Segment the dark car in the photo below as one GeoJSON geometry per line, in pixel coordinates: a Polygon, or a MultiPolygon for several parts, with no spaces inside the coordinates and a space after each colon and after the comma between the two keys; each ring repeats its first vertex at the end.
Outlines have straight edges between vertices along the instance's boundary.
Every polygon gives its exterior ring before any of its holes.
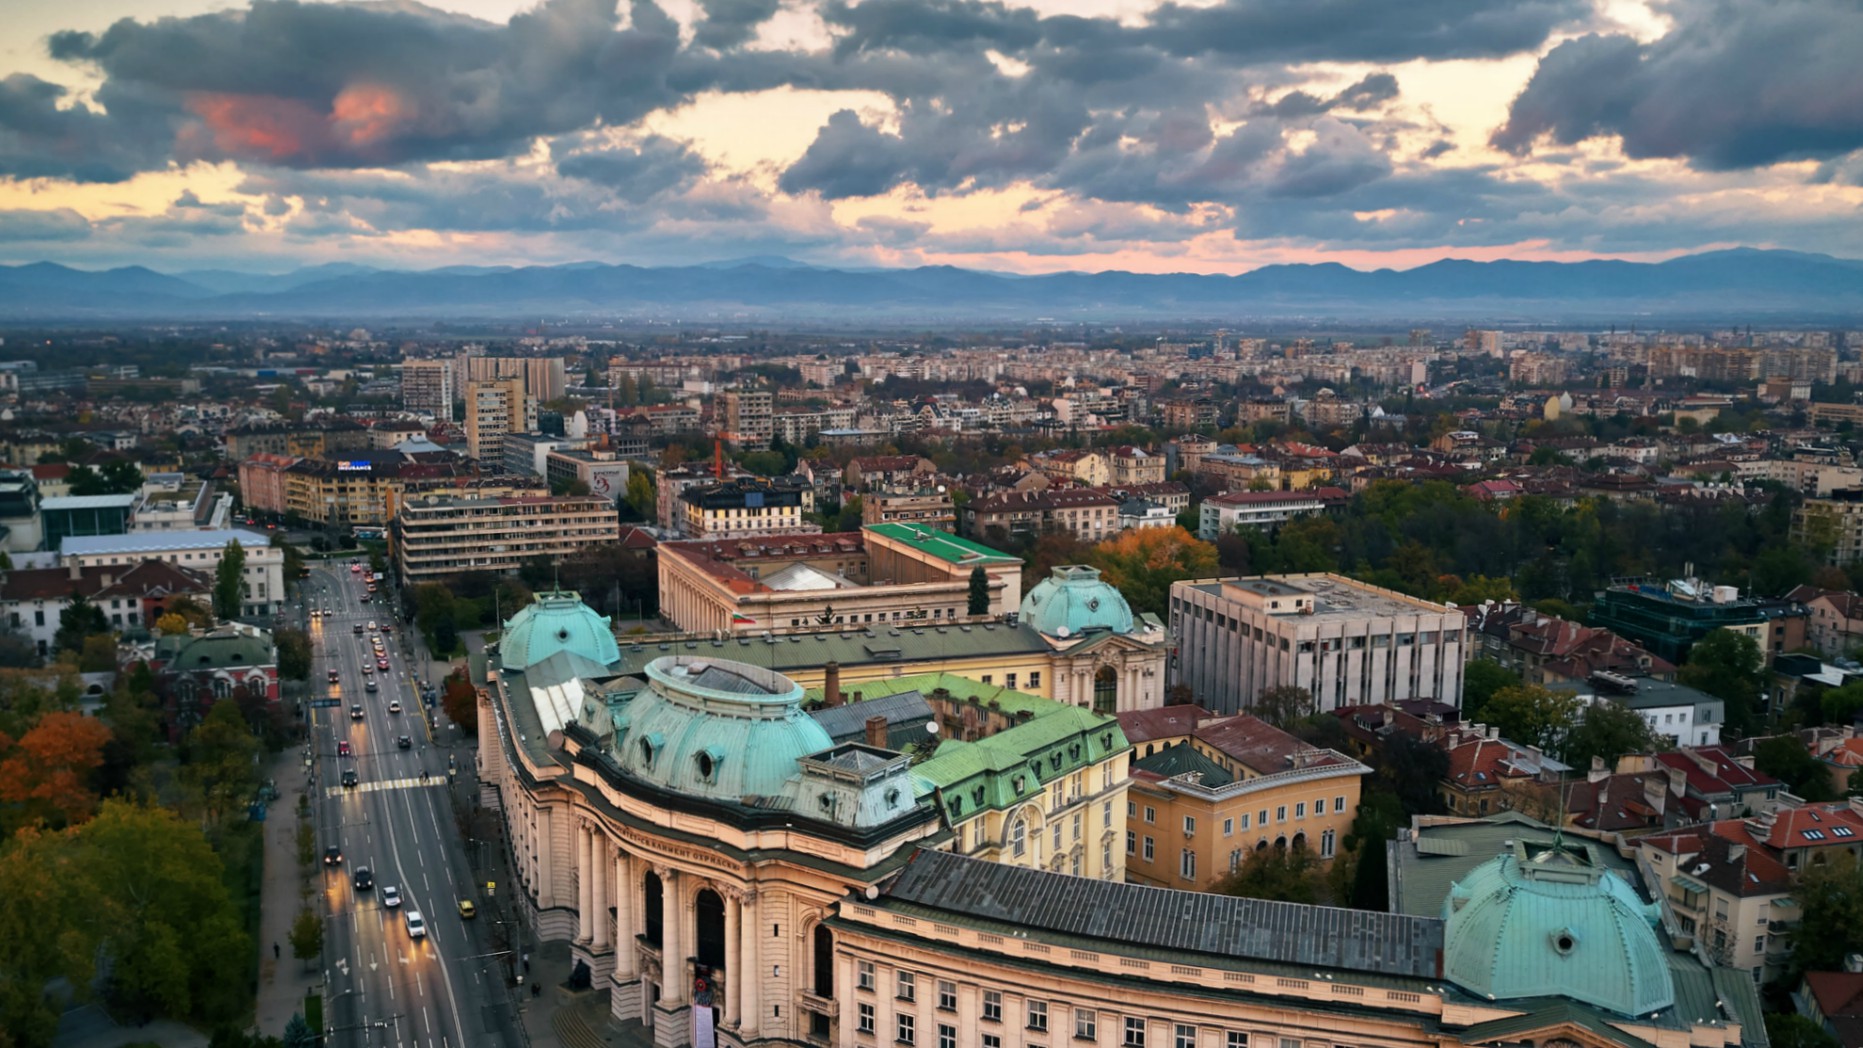
{"type": "Polygon", "coordinates": [[[323,861],[326,866],[335,866],[342,865],[343,861],[343,856],[340,848],[336,846],[330,846],[324,851],[323,861]]]}
{"type": "Polygon", "coordinates": [[[371,871],[366,867],[358,867],[354,874],[354,888],[359,891],[365,891],[373,888],[373,879],[371,871]]]}
{"type": "Polygon", "coordinates": [[[378,692],[378,686],[375,680],[369,679],[365,684],[365,691],[372,694],[378,692]]]}
{"type": "Polygon", "coordinates": [[[364,718],[363,707],[359,704],[352,704],[350,711],[350,716],[353,721],[359,721],[364,718]]]}
{"type": "Polygon", "coordinates": [[[359,781],[357,773],[354,769],[346,769],[342,772],[341,783],[343,787],[353,787],[357,786],[359,781]]]}
{"type": "Polygon", "coordinates": [[[339,670],[334,669],[328,670],[328,679],[329,683],[335,684],[339,682],[340,678],[339,670]]]}
{"type": "Polygon", "coordinates": [[[402,735],[397,738],[397,747],[404,750],[411,749],[411,738],[407,735],[402,735]]]}

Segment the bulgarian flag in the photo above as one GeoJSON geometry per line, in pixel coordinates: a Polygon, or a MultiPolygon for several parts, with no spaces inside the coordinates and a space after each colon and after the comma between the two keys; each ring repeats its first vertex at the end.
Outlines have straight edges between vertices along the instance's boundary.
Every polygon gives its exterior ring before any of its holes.
{"type": "Polygon", "coordinates": [[[733,626],[752,626],[756,625],[756,620],[749,616],[739,613],[733,613],[731,621],[733,626]]]}

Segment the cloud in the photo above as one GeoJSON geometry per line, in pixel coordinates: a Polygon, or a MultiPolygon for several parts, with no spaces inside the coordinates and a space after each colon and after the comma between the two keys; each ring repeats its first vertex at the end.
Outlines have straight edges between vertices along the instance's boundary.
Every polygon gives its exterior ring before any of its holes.
{"type": "Polygon", "coordinates": [[[30,241],[34,242],[82,240],[92,234],[91,222],[69,207],[45,210],[17,209],[0,210],[0,242],[30,241]]]}
{"type": "Polygon", "coordinates": [[[1252,111],[1259,115],[1287,118],[1314,116],[1341,108],[1354,111],[1369,110],[1398,97],[1399,89],[1397,79],[1387,72],[1369,74],[1359,81],[1330,98],[1322,99],[1304,90],[1292,90],[1274,102],[1257,105],[1252,111]]]}
{"type": "Polygon", "coordinates": [[[1487,0],[1408,0],[1399,4],[1383,0],[1231,0],[1210,6],[1192,6],[1168,1],[1152,13],[1143,36],[1175,55],[1213,55],[1233,62],[1283,64],[1324,61],[1400,62],[1412,59],[1490,58],[1538,49],[1555,30],[1586,20],[1593,10],[1584,0],[1518,0],[1500,4],[1487,0]]]}
{"type": "Polygon", "coordinates": [[[1634,158],[1684,158],[1704,169],[1747,168],[1795,159],[1836,157],[1863,147],[1863,81],[1856,60],[1863,47],[1863,13],[1853,0],[1671,0],[1660,8],[1673,20],[1670,31],[1647,45],[1622,35],[1588,35],[1560,44],[1542,59],[1532,79],[1511,105],[1507,122],[1492,134],[1493,145],[1524,156],[1543,138],[1568,146],[1598,136],[1618,136],[1626,154],[1634,158]]]}
{"type": "Polygon", "coordinates": [[[587,149],[559,154],[555,170],[562,176],[603,186],[625,201],[639,204],[665,193],[689,188],[709,170],[707,162],[686,144],[659,136],[648,136],[637,144],[606,148],[587,149]]]}
{"type": "Polygon", "coordinates": [[[730,50],[750,41],[760,26],[771,18],[780,7],[781,0],[698,0],[705,17],[695,27],[694,41],[698,46],[721,50],[730,50]]]}

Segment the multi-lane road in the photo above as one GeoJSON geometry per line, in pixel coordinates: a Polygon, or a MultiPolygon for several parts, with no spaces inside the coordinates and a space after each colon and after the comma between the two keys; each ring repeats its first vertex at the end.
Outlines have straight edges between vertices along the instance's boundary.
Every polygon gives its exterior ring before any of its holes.
{"type": "Polygon", "coordinates": [[[449,750],[434,746],[419,689],[397,635],[382,636],[378,626],[392,622],[390,609],[373,598],[365,605],[367,570],[353,571],[347,560],[317,565],[301,588],[306,607],[318,611],[308,621],[314,656],[310,740],[314,763],[319,853],[332,844],[342,851],[342,864],[321,867],[325,923],[326,1026],[329,1045],[443,1048],[518,1044],[502,972],[508,970],[480,919],[462,919],[459,904],[465,898],[484,908],[483,887],[472,883],[448,795],[449,750]],[[410,935],[407,914],[415,910],[424,919],[425,936],[410,935]],[[358,889],[355,874],[364,867],[373,875],[373,887],[358,889]],[[383,902],[388,886],[400,892],[399,908],[383,902]],[[356,785],[343,784],[353,770],[356,785]],[[379,657],[373,641],[383,639],[379,657]]]}

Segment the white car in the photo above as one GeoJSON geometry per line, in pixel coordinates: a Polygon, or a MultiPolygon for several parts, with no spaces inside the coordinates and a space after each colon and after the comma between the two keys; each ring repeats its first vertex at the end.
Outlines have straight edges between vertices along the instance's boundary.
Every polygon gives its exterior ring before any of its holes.
{"type": "Polygon", "coordinates": [[[422,914],[416,910],[404,910],[405,925],[410,938],[424,938],[426,934],[426,928],[422,914]]]}
{"type": "Polygon", "coordinates": [[[401,906],[402,900],[397,886],[389,885],[382,888],[379,895],[382,905],[386,908],[395,908],[401,906]]]}

